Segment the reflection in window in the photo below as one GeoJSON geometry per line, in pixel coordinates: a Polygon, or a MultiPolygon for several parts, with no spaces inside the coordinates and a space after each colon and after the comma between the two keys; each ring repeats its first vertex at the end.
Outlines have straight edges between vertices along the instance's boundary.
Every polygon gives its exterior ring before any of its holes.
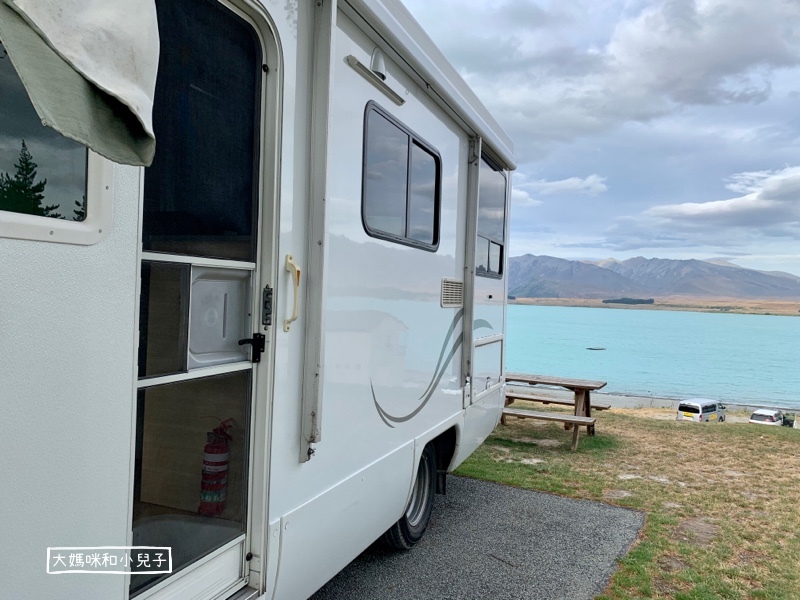
{"type": "Polygon", "coordinates": [[[367,150],[365,158],[364,207],[364,216],[367,223],[372,229],[403,238],[406,232],[406,204],[409,136],[377,112],[370,110],[367,125],[367,150]]]}
{"type": "Polygon", "coordinates": [[[503,259],[506,203],[506,179],[502,172],[491,165],[486,159],[482,157],[480,171],[478,221],[477,225],[478,233],[476,248],[476,271],[478,275],[491,276],[499,276],[502,272],[503,259]]]}
{"type": "Polygon", "coordinates": [[[489,241],[479,236],[476,243],[476,268],[478,273],[486,273],[489,269],[489,264],[488,260],[489,256],[489,241]]]}
{"type": "Polygon", "coordinates": [[[408,213],[409,217],[408,232],[408,237],[428,245],[433,245],[435,241],[434,232],[435,217],[434,212],[436,205],[437,164],[434,156],[416,143],[411,146],[411,168],[409,180],[409,190],[408,213]]]}
{"type": "Polygon", "coordinates": [[[43,126],[0,40],[0,210],[24,214],[77,221],[83,221],[86,217],[86,181],[87,149],[80,144],[64,137],[50,128],[43,126]]]}
{"type": "Polygon", "coordinates": [[[363,219],[368,235],[434,251],[438,245],[440,170],[440,160],[438,154],[414,134],[392,119],[374,104],[367,107],[365,131],[363,187],[363,219]]]}
{"type": "Polygon", "coordinates": [[[494,242],[489,242],[489,262],[488,271],[495,273],[500,273],[501,257],[502,247],[498,244],[494,242]]]}
{"type": "Polygon", "coordinates": [[[143,230],[143,248],[150,251],[249,261],[254,261],[256,244],[255,227],[258,202],[258,158],[262,61],[260,45],[252,26],[215,0],[158,0],[157,5],[161,39],[170,41],[161,45],[153,114],[158,150],[153,164],[145,171],[143,230]]]}

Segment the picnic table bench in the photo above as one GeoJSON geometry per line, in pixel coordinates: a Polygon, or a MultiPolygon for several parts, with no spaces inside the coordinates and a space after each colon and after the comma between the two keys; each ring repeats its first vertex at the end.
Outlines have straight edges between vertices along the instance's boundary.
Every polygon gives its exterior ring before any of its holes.
{"type": "MultiPolygon", "coordinates": [[[[591,417],[591,409],[604,410],[611,407],[603,405],[591,405],[590,392],[603,388],[608,384],[604,381],[582,380],[542,375],[518,373],[506,373],[506,383],[516,383],[533,387],[538,385],[557,386],[572,390],[574,395],[574,416],[591,417]]],[[[587,435],[594,435],[594,419],[591,423],[583,423],[579,425],[587,425],[587,435]]],[[[506,407],[514,398],[516,392],[506,392],[506,407]]],[[[542,402],[542,397],[531,394],[528,400],[542,402]]],[[[544,403],[560,404],[564,401],[545,399],[544,403]]],[[[565,428],[570,429],[574,424],[565,421],[565,428]]]]}
{"type": "MultiPolygon", "coordinates": [[[[511,391],[506,391],[506,399],[512,402],[518,400],[542,403],[546,405],[551,404],[565,406],[574,407],[575,403],[574,399],[572,400],[562,400],[547,396],[536,395],[511,391]]],[[[591,410],[607,410],[611,408],[611,404],[597,404],[593,402],[591,404],[591,410]]]]}
{"type": "Polygon", "coordinates": [[[562,422],[573,425],[572,441],[571,450],[576,451],[578,443],[579,429],[580,425],[592,426],[596,420],[595,418],[562,414],[551,412],[540,412],[520,409],[504,408],[502,416],[502,422],[505,426],[505,420],[506,416],[511,416],[519,418],[527,418],[550,421],[562,422]]]}

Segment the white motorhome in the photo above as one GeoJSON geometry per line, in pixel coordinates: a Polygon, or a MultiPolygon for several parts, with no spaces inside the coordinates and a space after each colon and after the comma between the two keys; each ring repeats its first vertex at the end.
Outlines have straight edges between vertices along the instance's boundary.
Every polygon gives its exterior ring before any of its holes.
{"type": "Polygon", "coordinates": [[[117,164],[42,125],[14,66],[37,58],[8,46],[0,52],[0,450],[0,598],[160,599],[307,598],[379,537],[407,549],[425,533],[435,492],[444,492],[446,474],[464,461],[497,425],[503,406],[508,202],[514,158],[509,138],[398,0],[155,0],[161,50],[152,116],[158,147],[150,167],[117,164]],[[124,547],[171,547],[171,573],[127,564],[119,575],[86,557],[122,554],[124,547]]]}

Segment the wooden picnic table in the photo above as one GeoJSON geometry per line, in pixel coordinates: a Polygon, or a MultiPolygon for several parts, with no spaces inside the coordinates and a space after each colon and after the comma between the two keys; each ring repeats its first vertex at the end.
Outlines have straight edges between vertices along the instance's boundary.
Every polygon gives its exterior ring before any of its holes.
{"type": "MultiPolygon", "coordinates": [[[[507,383],[520,383],[528,386],[545,385],[562,387],[573,391],[574,397],[574,416],[591,417],[591,407],[590,392],[603,388],[608,384],[604,381],[582,380],[542,375],[518,373],[506,373],[505,379],[507,383]]],[[[594,424],[587,425],[587,435],[594,435],[594,424]]],[[[565,428],[571,425],[565,424],[565,428]]]]}
{"type": "Polygon", "coordinates": [[[513,416],[519,418],[529,418],[541,420],[561,422],[574,426],[573,431],[571,449],[574,453],[577,449],[580,425],[593,425],[596,419],[594,418],[579,416],[570,416],[562,413],[544,412],[539,412],[527,410],[522,410],[510,408],[504,408],[503,412],[502,423],[504,426],[506,416],[513,416]]]}

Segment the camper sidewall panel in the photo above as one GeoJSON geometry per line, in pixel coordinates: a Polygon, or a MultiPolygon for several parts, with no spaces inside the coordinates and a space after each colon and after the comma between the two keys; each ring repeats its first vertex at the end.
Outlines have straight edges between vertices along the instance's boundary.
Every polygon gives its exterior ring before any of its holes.
{"type": "MultiPolygon", "coordinates": [[[[418,457],[426,442],[452,427],[460,433],[464,421],[461,358],[462,308],[442,308],[440,299],[442,278],[463,280],[466,219],[466,186],[469,143],[467,134],[388,58],[386,83],[406,100],[400,108],[344,61],[351,54],[367,65],[375,44],[340,11],[334,36],[333,81],[330,104],[326,213],[324,318],[325,330],[322,439],[310,461],[300,464],[297,453],[299,396],[294,393],[297,385],[279,374],[298,375],[301,367],[293,348],[284,355],[282,337],[301,339],[298,334],[278,335],[270,488],[281,492],[270,496],[270,528],[281,536],[281,552],[275,594],[277,598],[297,597],[313,592],[402,515],[410,494],[418,457]],[[375,103],[436,151],[441,159],[441,192],[439,244],[436,252],[370,236],[362,224],[362,168],[365,115],[369,101],[375,103]],[[337,540],[340,552],[331,552],[319,541],[322,531],[326,539],[337,540]],[[302,567],[309,564],[319,565],[312,573],[302,567]]],[[[282,225],[287,224],[287,211],[292,211],[292,233],[300,230],[294,215],[302,214],[303,206],[282,204],[282,225]]]]}
{"type": "MultiPolygon", "coordinates": [[[[94,597],[124,598],[124,578],[91,575],[48,576],[45,569],[47,547],[125,545],[127,541],[130,451],[134,355],[138,225],[139,168],[113,166],[113,221],[100,242],[89,246],[0,239],[0,361],[0,388],[3,401],[3,421],[8,425],[0,440],[0,452],[15,459],[3,462],[3,506],[14,508],[5,511],[2,518],[3,540],[0,561],[15,576],[3,579],[3,596],[29,598],[33,589],[37,597],[86,597],[87,587],[94,597]]],[[[90,193],[89,204],[96,200],[90,193]]]]}

